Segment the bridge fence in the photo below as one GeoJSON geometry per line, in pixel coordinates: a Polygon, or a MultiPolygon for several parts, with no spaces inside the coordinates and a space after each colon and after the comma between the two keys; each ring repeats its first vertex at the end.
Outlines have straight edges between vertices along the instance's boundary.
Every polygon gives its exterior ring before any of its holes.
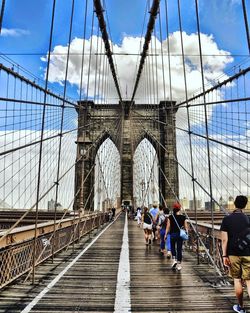
{"type": "MultiPolygon", "coordinates": [[[[79,241],[84,236],[100,226],[106,222],[106,217],[104,213],[98,213],[96,214],[91,214],[88,216],[79,217],[58,221],[54,224],[53,222],[49,222],[38,225],[38,231],[39,235],[35,238],[35,225],[16,228],[5,239],[5,241],[1,241],[0,246],[0,289],[9,284],[21,276],[27,273],[26,279],[29,278],[35,267],[49,258],[53,257],[58,252],[69,247],[69,245],[79,241]],[[33,244],[35,239],[36,245],[33,244]]],[[[4,232],[0,233],[0,239],[4,232]]]]}

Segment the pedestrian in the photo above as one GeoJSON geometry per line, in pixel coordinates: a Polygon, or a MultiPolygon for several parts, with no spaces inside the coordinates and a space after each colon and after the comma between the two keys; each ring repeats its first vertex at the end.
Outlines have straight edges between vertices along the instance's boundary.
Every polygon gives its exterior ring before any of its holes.
{"type": "Polygon", "coordinates": [[[250,295],[250,226],[249,217],[243,213],[248,201],[248,198],[242,195],[238,195],[235,199],[234,204],[236,209],[231,214],[224,217],[220,228],[221,232],[222,247],[223,259],[223,263],[225,267],[229,268],[229,272],[234,281],[234,285],[235,293],[239,304],[234,305],[233,308],[234,312],[244,313],[246,312],[243,301],[243,292],[242,279],[246,284],[249,297],[250,295]],[[241,243],[243,239],[244,243],[241,243]],[[238,245],[239,242],[242,245],[238,245]],[[245,246],[244,241],[246,244],[245,246]]]}
{"type": "Polygon", "coordinates": [[[108,217],[110,223],[112,220],[112,211],[110,207],[108,210],[108,217]]]}
{"type": "Polygon", "coordinates": [[[162,213],[159,213],[159,220],[158,224],[160,236],[160,253],[163,255],[165,255],[166,246],[167,248],[167,258],[170,258],[171,256],[171,255],[170,236],[168,234],[165,238],[166,231],[166,227],[168,222],[169,210],[168,208],[164,208],[160,206],[159,207],[159,212],[163,211],[162,213]]]}
{"type": "Polygon", "coordinates": [[[169,223],[167,223],[165,238],[166,238],[168,233],[170,233],[170,239],[172,258],[173,260],[172,269],[177,269],[179,272],[182,268],[182,252],[183,240],[180,236],[180,228],[184,228],[187,233],[188,231],[188,227],[187,223],[186,218],[185,216],[181,214],[181,206],[179,202],[175,202],[173,205],[173,214],[169,216],[169,223]]]}
{"type": "Polygon", "coordinates": [[[158,206],[155,202],[152,207],[149,211],[149,212],[151,215],[153,219],[153,224],[152,229],[154,237],[153,235],[153,241],[157,240],[158,239],[157,234],[157,230],[158,218],[157,220],[159,210],[158,207],[158,206]]]}
{"type": "Polygon", "coordinates": [[[137,222],[139,228],[140,227],[142,219],[142,211],[140,207],[138,207],[137,210],[137,215],[136,213],[137,218],[137,222]]]}
{"type": "Polygon", "coordinates": [[[153,219],[147,207],[144,207],[142,217],[142,221],[141,223],[144,231],[145,241],[146,245],[151,244],[151,240],[152,230],[153,219]]]}
{"type": "Polygon", "coordinates": [[[111,220],[113,220],[115,216],[116,208],[114,207],[113,206],[111,210],[112,212],[111,220]]]}

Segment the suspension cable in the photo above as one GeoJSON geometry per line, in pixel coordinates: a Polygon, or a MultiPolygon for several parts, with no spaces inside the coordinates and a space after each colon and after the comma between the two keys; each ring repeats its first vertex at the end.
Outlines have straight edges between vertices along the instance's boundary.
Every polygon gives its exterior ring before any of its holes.
{"type": "Polygon", "coordinates": [[[1,12],[0,19],[0,33],[1,35],[3,21],[5,6],[5,4],[6,0],[2,0],[1,12]]]}
{"type": "Polygon", "coordinates": [[[145,36],[145,42],[144,40],[143,50],[141,54],[141,58],[137,75],[134,88],[133,91],[131,101],[132,104],[137,90],[140,79],[143,69],[146,57],[147,57],[147,53],[149,48],[149,44],[151,40],[151,38],[155,23],[155,20],[157,16],[159,8],[160,2],[160,0],[153,0],[152,6],[150,12],[150,17],[147,28],[147,32],[145,36]]]}
{"type": "Polygon", "coordinates": [[[111,47],[110,46],[108,34],[106,28],[105,20],[103,14],[103,9],[100,0],[94,0],[95,11],[98,19],[99,21],[99,26],[102,33],[102,36],[104,43],[106,51],[106,54],[108,58],[110,67],[115,85],[120,101],[122,102],[122,99],[120,89],[118,82],[117,75],[116,73],[112,55],[111,47]]]}
{"type": "Polygon", "coordinates": [[[247,12],[245,2],[245,0],[242,0],[242,6],[244,18],[246,32],[247,40],[248,48],[250,54],[250,37],[248,23],[247,12]]]}

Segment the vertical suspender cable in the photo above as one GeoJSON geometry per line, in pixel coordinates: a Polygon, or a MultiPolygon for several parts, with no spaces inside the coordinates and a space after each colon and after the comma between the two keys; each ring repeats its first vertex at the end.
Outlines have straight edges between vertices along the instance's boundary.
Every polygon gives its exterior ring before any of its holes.
{"type": "Polygon", "coordinates": [[[70,21],[70,25],[68,43],[67,55],[66,64],[65,75],[64,84],[63,101],[61,115],[61,121],[59,137],[58,159],[57,170],[57,176],[55,184],[56,186],[55,198],[54,217],[54,226],[53,233],[54,233],[53,237],[52,254],[52,263],[54,260],[55,240],[56,230],[57,207],[58,195],[59,188],[60,168],[61,157],[62,141],[62,137],[64,120],[64,116],[65,102],[67,87],[68,69],[70,53],[71,41],[72,33],[72,29],[74,13],[74,7],[75,1],[73,0],[72,1],[71,16],[70,21]]]}
{"type": "Polygon", "coordinates": [[[160,36],[161,52],[161,56],[162,72],[163,86],[164,100],[166,100],[166,88],[165,83],[166,85],[165,78],[165,69],[164,64],[163,51],[163,47],[162,40],[163,40],[162,36],[162,32],[161,17],[161,12],[159,9],[159,28],[160,36]]]}
{"type": "Polygon", "coordinates": [[[81,66],[80,83],[80,90],[79,101],[83,100],[82,99],[82,92],[83,76],[83,71],[85,56],[85,51],[86,29],[87,14],[88,6],[88,0],[85,0],[85,7],[84,24],[83,37],[82,54],[81,66]]]}
{"type": "Polygon", "coordinates": [[[97,67],[98,63],[98,59],[99,53],[98,55],[99,49],[99,29],[98,27],[97,34],[97,41],[96,54],[95,69],[95,78],[94,82],[95,80],[94,87],[94,102],[96,102],[97,85],[97,75],[98,65],[97,67]]]}
{"type": "Polygon", "coordinates": [[[151,40],[152,32],[154,28],[156,16],[157,16],[160,2],[160,0],[154,0],[150,11],[150,17],[147,28],[147,32],[145,36],[145,41],[143,46],[143,50],[141,54],[141,57],[137,75],[133,91],[131,101],[132,104],[137,90],[140,79],[143,69],[145,61],[149,47],[149,43],[151,40]]]}
{"type": "MultiPolygon", "coordinates": [[[[166,101],[166,88],[165,83],[166,85],[165,78],[165,71],[163,54],[163,50],[162,39],[163,41],[162,34],[161,16],[161,12],[159,9],[159,29],[160,33],[161,51],[161,57],[162,69],[162,73],[163,87],[164,101],[166,101]]],[[[158,159],[159,172],[158,176],[161,177],[162,177],[161,170],[163,170],[165,173],[165,169],[162,169],[161,168],[160,159],[161,161],[161,155],[160,151],[162,151],[162,147],[158,144],[158,151],[159,161],[158,159]]],[[[164,203],[166,206],[165,199],[163,196],[164,194],[166,198],[166,196],[165,192],[166,188],[165,188],[165,184],[163,184],[165,189],[162,193],[163,189],[162,191],[163,188],[161,179],[159,183],[159,187],[160,195],[164,203]]],[[[162,127],[162,126],[159,122],[158,124],[158,130],[159,134],[162,127]]],[[[160,121],[160,107],[158,107],[158,121],[160,121]]],[[[164,108],[161,109],[164,110],[164,108]]]]}
{"type": "MultiPolygon", "coordinates": [[[[171,124],[170,126],[167,122],[167,128],[169,128],[172,132],[172,140],[174,140],[174,133],[175,131],[174,126],[174,122],[173,118],[174,114],[173,101],[172,84],[171,65],[171,60],[170,45],[169,36],[168,13],[168,9],[166,0],[165,0],[165,4],[166,20],[166,28],[167,40],[168,58],[169,77],[169,90],[170,96],[171,114],[171,124]]],[[[174,151],[173,150],[174,156],[176,160],[176,149],[173,143],[174,151]]],[[[170,162],[169,153],[167,150],[168,156],[169,165],[170,167],[170,162]]],[[[177,144],[176,141],[175,144],[177,144]]],[[[179,174],[177,173],[176,173],[177,175],[179,174]]],[[[175,178],[178,179],[178,177],[175,178]]],[[[166,122],[168,121],[167,119],[166,122]]]]}
{"type": "Polygon", "coordinates": [[[196,237],[197,243],[197,262],[199,265],[199,240],[198,236],[199,236],[198,232],[197,213],[196,193],[195,184],[194,171],[193,150],[192,146],[191,127],[189,109],[190,106],[188,101],[187,84],[186,72],[184,52],[183,40],[182,31],[181,10],[180,5],[180,1],[178,0],[178,12],[180,29],[181,39],[182,59],[184,78],[185,91],[185,95],[187,114],[188,127],[189,141],[190,156],[191,168],[192,182],[193,196],[193,200],[195,212],[196,233],[197,239],[196,237]]]}
{"type": "Polygon", "coordinates": [[[51,54],[52,40],[54,24],[54,20],[55,10],[56,0],[54,0],[53,3],[51,22],[50,35],[49,43],[48,60],[46,76],[45,84],[45,88],[43,105],[42,122],[41,129],[40,144],[39,151],[38,172],[37,183],[36,204],[36,209],[35,230],[34,238],[33,259],[32,280],[32,281],[34,285],[35,278],[35,274],[36,252],[37,233],[38,215],[38,208],[40,193],[41,168],[42,158],[43,146],[44,130],[45,124],[46,106],[48,87],[48,81],[50,65],[51,54]]]}
{"type": "MultiPolygon", "coordinates": [[[[155,56],[155,60],[156,78],[156,101],[158,110],[157,111],[157,116],[154,117],[156,121],[158,119],[159,122],[160,118],[160,111],[159,102],[158,83],[158,73],[157,58],[156,39],[156,32],[154,29],[154,34],[155,38],[154,43],[155,41],[155,51],[154,49],[155,56]]],[[[161,167],[161,163],[159,162],[161,157],[161,150],[162,150],[159,144],[157,146],[158,164],[156,164],[160,167],[161,167]]],[[[163,187],[165,189],[165,184],[163,184],[163,186],[161,185],[159,196],[159,199],[161,199],[161,194],[166,194],[165,193],[165,191],[162,193],[163,189],[162,191],[163,187]]],[[[159,123],[157,123],[157,130],[161,138],[161,124],[159,123]]],[[[164,71],[164,67],[162,67],[162,71],[164,71]]],[[[160,8],[159,10],[159,16],[160,14],[160,8]]],[[[153,108],[154,110],[155,112],[155,108],[153,108]]],[[[162,200],[165,201],[165,199],[162,200]]],[[[161,203],[161,200],[160,201],[161,203]]]]}
{"type": "Polygon", "coordinates": [[[99,21],[99,26],[102,33],[102,36],[104,43],[106,51],[106,54],[108,58],[110,67],[114,81],[115,85],[119,98],[122,104],[122,99],[120,89],[118,82],[114,64],[113,60],[112,53],[109,41],[108,32],[107,34],[106,26],[103,14],[103,8],[101,4],[100,0],[94,0],[94,5],[96,14],[99,21]]]}
{"type": "MultiPolygon", "coordinates": [[[[79,103],[81,103],[82,97],[82,92],[83,86],[82,88],[83,80],[84,64],[85,58],[85,54],[86,34],[86,26],[87,18],[88,4],[88,0],[85,0],[85,9],[84,20],[83,35],[82,54],[81,62],[80,81],[80,87],[79,85],[80,90],[79,99],[79,103]]],[[[83,191],[84,171],[84,162],[83,157],[82,155],[80,159],[78,159],[78,162],[81,162],[81,178],[80,187],[79,194],[80,192],[79,199],[80,197],[79,205],[79,209],[80,211],[83,207],[83,191]]],[[[84,128],[83,133],[83,141],[85,141],[85,136],[86,132],[84,128]]],[[[82,126],[85,128],[85,125],[82,126]]],[[[80,151],[76,152],[79,153],[79,152],[80,151]]]]}
{"type": "Polygon", "coordinates": [[[155,47],[155,65],[156,81],[156,101],[158,105],[159,102],[159,87],[158,72],[158,63],[157,56],[158,58],[157,47],[157,41],[156,32],[154,29],[154,35],[155,39],[154,37],[155,47]]]}
{"type": "Polygon", "coordinates": [[[171,60],[170,49],[169,34],[168,17],[168,11],[167,0],[165,0],[165,5],[166,23],[166,28],[167,42],[168,60],[169,79],[169,86],[170,100],[171,104],[173,102],[172,89],[172,84],[171,67],[171,60]]]}
{"type": "Polygon", "coordinates": [[[93,33],[94,17],[94,10],[92,16],[91,29],[91,33],[90,46],[89,59],[88,70],[87,83],[86,92],[87,90],[86,95],[86,100],[88,100],[89,90],[90,73],[91,63],[92,58],[92,54],[93,38],[93,33]]]}
{"type": "Polygon", "coordinates": [[[195,0],[196,15],[197,27],[198,34],[199,52],[200,59],[201,73],[202,82],[203,98],[204,104],[205,122],[207,150],[207,155],[209,180],[210,200],[211,215],[212,233],[212,245],[213,257],[215,261],[215,245],[214,226],[214,221],[213,202],[212,181],[211,168],[210,147],[209,139],[208,136],[209,136],[208,123],[207,109],[205,91],[204,71],[203,66],[202,50],[201,43],[200,28],[199,15],[198,4],[198,0],[195,0]]]}

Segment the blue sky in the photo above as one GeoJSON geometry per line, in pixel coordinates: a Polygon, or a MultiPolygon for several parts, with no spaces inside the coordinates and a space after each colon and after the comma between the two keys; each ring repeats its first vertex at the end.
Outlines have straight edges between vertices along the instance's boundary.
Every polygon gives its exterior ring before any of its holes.
{"type": "MultiPolygon", "coordinates": [[[[0,42],[2,53],[46,53],[48,49],[49,28],[51,16],[52,0],[7,0],[3,24],[3,28],[23,30],[17,36],[0,36],[0,42]]],[[[234,54],[248,54],[241,4],[240,0],[215,0],[209,1],[204,0],[199,1],[200,11],[201,31],[213,35],[220,48],[229,51],[234,54]]],[[[141,36],[146,0],[106,0],[107,13],[109,20],[112,38],[115,43],[120,43],[124,35],[141,36]]],[[[71,1],[58,0],[56,6],[55,29],[53,40],[53,45],[66,45],[68,38],[69,19],[71,8],[71,1]]],[[[189,33],[196,31],[194,8],[194,0],[181,1],[183,25],[183,29],[189,33]]],[[[84,1],[75,0],[75,22],[73,26],[73,37],[82,37],[83,31],[83,19],[84,1]]],[[[29,68],[33,73],[39,73],[39,67],[41,64],[39,56],[21,56],[9,56],[25,67],[29,68]]],[[[170,32],[178,30],[177,13],[176,1],[168,1],[169,5],[169,18],[170,32]]],[[[250,1],[246,1],[248,15],[250,15],[250,1]]],[[[91,0],[88,5],[92,6],[91,0]]],[[[146,20],[148,20],[148,13],[146,20]]]]}
{"type": "MultiPolygon", "coordinates": [[[[5,10],[2,33],[0,40],[1,53],[7,55],[14,61],[27,69],[36,76],[43,78],[46,64],[40,58],[46,56],[48,49],[52,7],[53,0],[7,0],[5,10]]],[[[249,55],[246,38],[246,34],[242,11],[241,0],[200,0],[199,3],[201,32],[213,36],[213,41],[217,44],[218,49],[230,52],[234,57],[234,62],[228,62],[223,70],[229,70],[243,60],[249,55]]],[[[114,44],[121,45],[125,36],[140,37],[142,33],[142,28],[145,14],[146,14],[145,25],[143,31],[144,35],[149,17],[148,11],[151,1],[139,0],[105,0],[106,14],[111,32],[111,37],[114,44]]],[[[56,7],[52,47],[67,46],[69,34],[69,26],[72,0],[56,0],[56,7]]],[[[194,0],[181,0],[182,30],[188,34],[197,33],[194,0]]],[[[85,1],[81,0],[75,0],[75,5],[72,38],[83,38],[83,29],[85,1]]],[[[169,31],[173,33],[179,30],[177,1],[168,1],[169,31]]],[[[90,39],[91,29],[91,17],[93,10],[92,0],[88,0],[88,15],[86,35],[86,39],[90,39]]],[[[163,39],[166,39],[165,0],[161,0],[162,27],[163,39]]],[[[74,83],[68,86],[69,94],[77,94],[77,89],[74,83]]],[[[250,20],[250,1],[246,1],[248,16],[250,20]]],[[[97,23],[95,17],[94,33],[97,34],[97,23]]],[[[156,33],[159,39],[159,25],[157,20],[157,28],[156,33]]],[[[55,87],[61,89],[60,84],[54,83],[55,87]]],[[[210,52],[204,51],[205,54],[210,52]]]]}

